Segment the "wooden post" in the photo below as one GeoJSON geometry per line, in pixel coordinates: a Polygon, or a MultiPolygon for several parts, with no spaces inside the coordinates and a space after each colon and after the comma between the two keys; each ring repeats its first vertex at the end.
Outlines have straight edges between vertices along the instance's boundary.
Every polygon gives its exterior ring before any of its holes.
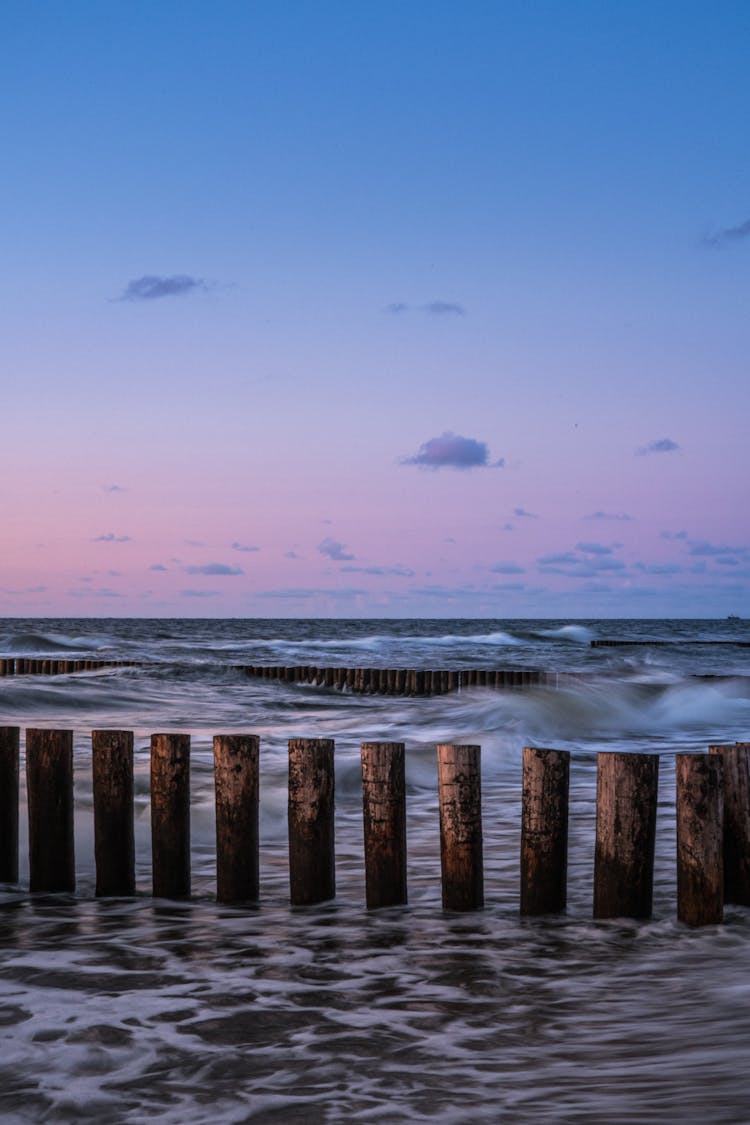
{"type": "Polygon", "coordinates": [[[0,730],[0,883],[18,883],[19,783],[19,727],[3,726],[0,730]]]}
{"type": "Polygon", "coordinates": [[[190,738],[189,734],[165,733],[151,735],[151,816],[153,896],[166,898],[185,898],[190,896],[190,738]]]}
{"type": "Polygon", "coordinates": [[[289,743],[289,773],[288,818],[290,878],[290,897],[292,905],[308,905],[332,899],[335,894],[334,797],[334,741],[326,739],[291,739],[289,743]]]}
{"type": "Polygon", "coordinates": [[[678,919],[694,927],[723,921],[724,886],[723,879],[723,763],[721,755],[676,754],[677,877],[678,919]]]}
{"type": "Polygon", "coordinates": [[[594,918],[629,917],[643,919],[651,917],[659,760],[657,755],[601,751],[598,755],[595,862],[594,877],[594,918]]]}
{"type": "Polygon", "coordinates": [[[566,751],[525,747],[523,751],[522,782],[521,886],[520,907],[521,915],[536,915],[565,911],[567,892],[568,815],[570,753],[566,751]]]}
{"type": "Polygon", "coordinates": [[[477,745],[440,744],[437,748],[438,762],[438,785],[441,843],[442,895],[443,908],[453,910],[470,910],[484,906],[480,762],[481,748],[477,745]]]}
{"type": "Polygon", "coordinates": [[[723,856],[724,874],[724,901],[728,903],[750,906],[750,743],[738,743],[733,745],[713,745],[708,748],[711,755],[719,755],[723,762],[724,818],[723,856]]]}
{"type": "Polygon", "coordinates": [[[216,801],[217,891],[218,902],[257,901],[259,894],[259,737],[252,735],[215,735],[213,742],[216,801]]]}
{"type": "Polygon", "coordinates": [[[92,735],[92,753],[96,890],[96,896],[135,895],[133,736],[132,731],[112,730],[93,730],[92,735]]]}
{"type": "Polygon", "coordinates": [[[72,892],[75,888],[73,778],[73,736],[71,731],[26,729],[26,766],[29,826],[30,892],[72,892]]]}
{"type": "Polygon", "coordinates": [[[361,744],[366,886],[366,901],[368,909],[407,903],[405,770],[405,743],[391,742],[372,742],[361,744]]]}

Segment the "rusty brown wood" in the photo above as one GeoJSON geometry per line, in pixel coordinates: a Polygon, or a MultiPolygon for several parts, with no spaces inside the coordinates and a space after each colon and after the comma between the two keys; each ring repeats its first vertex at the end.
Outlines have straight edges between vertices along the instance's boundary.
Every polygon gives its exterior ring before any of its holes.
{"type": "Polygon", "coordinates": [[[366,900],[368,909],[407,903],[405,765],[405,748],[403,743],[387,742],[371,742],[361,744],[366,888],[366,900]]]}
{"type": "Polygon", "coordinates": [[[723,921],[724,888],[723,871],[723,759],[719,754],[676,754],[677,892],[678,900],[677,911],[679,920],[694,927],[723,921]]]}
{"type": "Polygon", "coordinates": [[[520,893],[520,910],[525,916],[565,911],[567,896],[568,817],[570,752],[560,750],[525,747],[523,751],[522,778],[521,888],[520,893]]]}
{"type": "Polygon", "coordinates": [[[219,902],[257,901],[259,894],[259,737],[248,734],[216,735],[213,740],[216,813],[217,898],[219,902]]]}
{"type": "Polygon", "coordinates": [[[151,816],[153,893],[155,897],[179,899],[190,896],[190,735],[177,733],[160,733],[151,735],[151,816]]]}
{"type": "Polygon", "coordinates": [[[652,911],[653,873],[659,760],[657,755],[635,753],[606,752],[598,754],[595,862],[594,877],[594,918],[630,917],[640,919],[650,918],[652,911]]]}
{"type": "Polygon", "coordinates": [[[442,896],[443,908],[453,910],[472,910],[483,906],[483,848],[482,841],[480,747],[475,745],[441,744],[437,746],[438,766],[438,786],[441,844],[442,896]]]}
{"type": "Polygon", "coordinates": [[[96,896],[133,895],[135,891],[133,732],[120,730],[93,730],[92,735],[92,758],[96,884],[96,896]]]}
{"type": "Polygon", "coordinates": [[[306,905],[325,901],[335,896],[334,785],[334,741],[325,739],[291,739],[289,745],[288,825],[289,835],[290,897],[293,905],[306,905]]]}
{"type": "Polygon", "coordinates": [[[0,731],[0,883],[18,883],[19,824],[19,788],[20,732],[18,726],[1,726],[0,731]]]}
{"type": "Polygon", "coordinates": [[[71,731],[26,729],[26,769],[29,831],[30,892],[72,892],[75,888],[73,776],[73,736],[71,731]]]}

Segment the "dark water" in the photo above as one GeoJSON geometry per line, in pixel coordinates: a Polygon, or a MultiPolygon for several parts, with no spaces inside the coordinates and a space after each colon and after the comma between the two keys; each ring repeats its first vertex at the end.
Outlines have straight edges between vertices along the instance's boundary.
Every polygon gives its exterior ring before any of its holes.
{"type": "MultiPolygon", "coordinates": [[[[673,754],[750,737],[750,649],[730,644],[592,649],[593,637],[729,642],[750,640],[746,622],[330,621],[0,621],[0,655],[65,653],[150,661],[150,666],[60,677],[0,679],[0,723],[75,729],[77,896],[29,897],[25,867],[19,887],[0,890],[0,1121],[187,1122],[469,1122],[749,1122],[750,1113],[750,911],[728,907],[725,925],[692,932],[675,921],[673,754]],[[661,754],[654,919],[647,924],[591,922],[596,751],[603,749],[642,750],[661,754]],[[565,918],[520,922],[518,914],[521,749],[526,743],[561,747],[573,751],[569,907],[565,918]],[[322,907],[292,910],[287,903],[286,740],[296,735],[336,738],[337,900],[322,907]],[[262,663],[408,667],[534,667],[583,674],[573,687],[504,693],[479,689],[424,700],[368,697],[243,678],[229,664],[262,663]],[[212,734],[242,730],[261,734],[261,904],[255,909],[220,908],[214,902],[212,734]],[[441,912],[435,754],[437,741],[470,741],[482,744],[486,910],[465,917],[441,912]],[[364,909],[359,743],[366,739],[404,740],[407,744],[409,907],[369,914],[364,909]],[[95,901],[89,731],[110,725],[136,731],[136,833],[138,896],[133,900],[95,901]],[[175,905],[150,899],[148,749],[150,732],[167,729],[191,732],[193,901],[175,905]]],[[[22,814],[22,867],[27,857],[22,814]]]]}

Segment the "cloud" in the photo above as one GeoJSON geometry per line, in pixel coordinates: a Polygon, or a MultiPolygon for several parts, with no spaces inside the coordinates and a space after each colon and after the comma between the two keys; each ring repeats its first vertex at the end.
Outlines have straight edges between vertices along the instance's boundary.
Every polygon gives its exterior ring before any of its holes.
{"type": "Polygon", "coordinates": [[[750,237],[750,219],[735,226],[724,228],[713,235],[708,237],[704,240],[705,244],[712,247],[718,247],[741,241],[750,237]]]}
{"type": "Polygon", "coordinates": [[[634,518],[625,513],[611,513],[599,510],[583,517],[585,520],[604,521],[630,521],[634,518]]]}
{"type": "Polygon", "coordinates": [[[688,532],[683,530],[675,533],[667,531],[663,531],[659,534],[661,538],[667,540],[686,540],[688,537],[688,532]]]}
{"type": "Polygon", "coordinates": [[[362,573],[377,576],[381,576],[414,577],[415,573],[413,570],[397,565],[392,567],[384,566],[345,566],[341,568],[341,573],[362,573]]]}
{"type": "Polygon", "coordinates": [[[464,470],[476,468],[502,468],[505,462],[503,458],[490,463],[487,443],[446,431],[442,435],[430,439],[422,444],[417,454],[411,457],[401,458],[401,464],[411,464],[430,469],[449,468],[464,470]]]}
{"type": "Polygon", "coordinates": [[[398,315],[408,311],[409,305],[404,302],[391,302],[386,308],[387,312],[393,315],[398,315]]]}
{"type": "Polygon", "coordinates": [[[494,573],[505,574],[520,574],[525,573],[525,569],[517,564],[510,562],[497,562],[489,567],[489,570],[494,573]]]}
{"type": "Polygon", "coordinates": [[[680,446],[675,442],[668,438],[655,440],[637,448],[636,455],[642,456],[654,453],[669,453],[679,450],[680,446]]]}
{"type": "Polygon", "coordinates": [[[284,557],[291,559],[298,559],[301,557],[293,550],[285,552],[284,557]]]}
{"type": "Polygon", "coordinates": [[[365,596],[367,592],[363,589],[347,587],[341,587],[336,589],[314,588],[286,588],[263,591],[256,594],[256,598],[266,599],[306,600],[316,598],[330,598],[344,600],[356,597],[365,596]]]}
{"type": "Polygon", "coordinates": [[[194,575],[227,576],[235,576],[244,574],[242,568],[216,562],[200,565],[190,565],[183,568],[186,573],[194,575]]]}
{"type": "Polygon", "coordinates": [[[464,306],[459,303],[440,300],[434,300],[422,306],[423,310],[434,316],[448,316],[453,315],[462,316],[466,316],[466,310],[464,306]]]}
{"type": "Polygon", "coordinates": [[[161,564],[153,564],[147,568],[151,571],[165,572],[169,569],[165,565],[161,564]]]}
{"type": "Polygon", "coordinates": [[[240,552],[256,552],[260,550],[260,548],[256,546],[250,545],[244,545],[234,541],[231,545],[231,549],[240,552]]]}
{"type": "Polygon", "coordinates": [[[592,542],[581,542],[576,545],[576,549],[586,554],[601,555],[608,555],[612,554],[612,548],[604,545],[592,542]]]}
{"type": "Polygon", "coordinates": [[[219,591],[213,590],[184,589],[180,592],[182,597],[197,598],[207,598],[214,597],[219,595],[219,591]]]}
{"type": "Polygon", "coordinates": [[[527,510],[522,507],[517,507],[513,509],[513,515],[519,518],[537,519],[541,518],[537,515],[527,510]]]}
{"type": "Polygon", "coordinates": [[[318,551],[323,555],[335,561],[345,561],[352,560],[356,557],[347,551],[344,545],[330,537],[326,537],[318,544],[318,551]]]}
{"type": "Polygon", "coordinates": [[[97,536],[92,539],[93,542],[114,542],[121,543],[130,541],[131,537],[127,535],[118,536],[111,532],[97,536]]]}
{"type": "Polygon", "coordinates": [[[621,572],[626,569],[625,564],[621,561],[608,556],[595,553],[581,556],[570,551],[560,553],[551,553],[537,558],[538,569],[545,574],[555,574],[577,579],[597,577],[601,571],[621,572]]]}
{"type": "Polygon", "coordinates": [[[179,296],[187,294],[197,289],[203,289],[207,288],[203,279],[185,275],[160,276],[156,275],[144,275],[139,278],[131,280],[127,285],[119,299],[123,301],[147,301],[170,296],[179,296]]]}
{"type": "Polygon", "coordinates": [[[112,484],[107,486],[103,486],[103,491],[107,493],[120,493],[128,491],[123,487],[116,484],[112,484]]]}
{"type": "Polygon", "coordinates": [[[643,573],[651,575],[662,575],[667,576],[682,573],[684,568],[676,564],[646,564],[639,562],[635,564],[635,568],[643,573]]]}
{"type": "Polygon", "coordinates": [[[693,556],[713,557],[730,556],[737,556],[742,557],[748,554],[749,548],[740,546],[715,545],[703,540],[698,541],[690,541],[689,546],[689,554],[693,556]]]}

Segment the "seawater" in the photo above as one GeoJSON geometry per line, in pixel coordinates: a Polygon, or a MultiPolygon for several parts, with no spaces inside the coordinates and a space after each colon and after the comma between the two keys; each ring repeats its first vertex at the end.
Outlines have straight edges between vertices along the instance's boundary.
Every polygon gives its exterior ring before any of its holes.
{"type": "Polygon", "coordinates": [[[729,906],[724,925],[693,931],[675,922],[674,753],[750,736],[750,630],[740,621],[11,620],[0,620],[0,655],[70,655],[146,661],[145,666],[63,676],[0,678],[0,723],[75,730],[76,896],[29,896],[23,783],[20,884],[0,889],[0,1118],[8,1122],[417,1122],[750,1122],[750,910],[729,906]],[[654,915],[650,923],[591,921],[596,752],[613,748],[658,753],[661,758],[654,915]],[[569,906],[563,917],[521,921],[517,912],[521,750],[528,743],[572,751],[569,906]],[[336,745],[337,898],[319,908],[289,908],[286,836],[286,745],[295,736],[334,737],[336,745]],[[212,734],[242,731],[261,736],[261,902],[252,909],[215,904],[212,734]],[[383,698],[249,679],[230,666],[243,663],[425,667],[532,667],[580,674],[563,687],[501,692],[476,688],[434,698],[383,698]],[[468,916],[441,910],[435,745],[439,741],[478,742],[482,747],[486,909],[468,916]],[[365,911],[359,743],[380,738],[407,743],[409,906],[370,913],[365,911]],[[136,838],[138,895],[133,899],[95,900],[90,731],[102,727],[134,729],[136,739],[136,838]],[[190,732],[193,898],[182,904],[150,898],[149,737],[163,729],[190,732]],[[682,641],[676,647],[591,648],[600,637],[682,641]]]}

